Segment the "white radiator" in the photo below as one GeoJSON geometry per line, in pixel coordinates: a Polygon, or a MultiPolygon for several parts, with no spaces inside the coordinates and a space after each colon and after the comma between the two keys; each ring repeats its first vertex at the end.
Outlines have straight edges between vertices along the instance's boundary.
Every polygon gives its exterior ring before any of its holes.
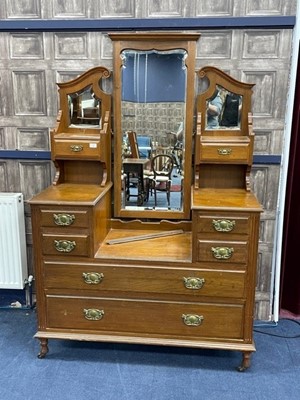
{"type": "Polygon", "coordinates": [[[28,276],[27,265],[26,244],[25,227],[24,202],[22,193],[0,193],[0,289],[23,289],[25,285],[25,280],[28,276]]]}

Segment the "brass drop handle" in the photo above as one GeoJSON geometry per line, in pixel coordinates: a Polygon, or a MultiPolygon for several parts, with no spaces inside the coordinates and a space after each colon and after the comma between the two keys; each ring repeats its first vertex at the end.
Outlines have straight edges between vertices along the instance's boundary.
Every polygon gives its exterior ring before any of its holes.
{"type": "Polygon", "coordinates": [[[197,290],[202,288],[205,282],[205,280],[204,278],[192,277],[183,277],[184,286],[188,289],[197,290]]]}
{"type": "Polygon", "coordinates": [[[182,314],[182,319],[184,324],[188,326],[200,326],[202,323],[204,319],[205,318],[201,315],[193,314],[182,314]]]}
{"type": "Polygon", "coordinates": [[[81,145],[71,145],[70,147],[72,152],[81,152],[83,150],[83,146],[81,145]]]}
{"type": "Polygon", "coordinates": [[[85,319],[89,320],[90,321],[97,321],[102,319],[104,315],[104,310],[95,309],[91,308],[92,309],[84,309],[83,312],[85,319]]]}
{"type": "Polygon", "coordinates": [[[211,249],[213,256],[217,259],[230,259],[234,251],[234,249],[233,248],[225,247],[212,247],[211,249]]]}
{"type": "Polygon", "coordinates": [[[217,150],[219,155],[230,155],[232,153],[232,149],[228,148],[220,148],[217,150]]]}
{"type": "Polygon", "coordinates": [[[88,273],[83,273],[82,276],[84,280],[85,283],[88,284],[96,285],[101,283],[104,277],[104,274],[102,273],[90,272],[86,272],[88,273]]]}
{"type": "Polygon", "coordinates": [[[67,226],[72,225],[75,220],[75,216],[70,214],[53,214],[54,223],[57,225],[62,226],[67,226]]]}
{"type": "Polygon", "coordinates": [[[233,220],[227,220],[223,219],[225,220],[213,220],[212,223],[214,229],[219,232],[230,232],[234,229],[235,225],[235,221],[233,220]]]}
{"type": "Polygon", "coordinates": [[[54,244],[57,251],[67,253],[69,253],[74,250],[76,246],[76,242],[75,241],[63,240],[54,240],[54,244]]]}

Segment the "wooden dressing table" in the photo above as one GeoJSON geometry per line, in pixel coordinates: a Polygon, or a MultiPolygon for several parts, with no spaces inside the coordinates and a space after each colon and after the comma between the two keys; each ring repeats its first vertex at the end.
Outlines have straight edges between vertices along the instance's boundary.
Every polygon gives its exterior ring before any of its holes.
{"type": "Polygon", "coordinates": [[[193,121],[195,53],[199,34],[167,33],[122,33],[109,35],[114,45],[114,166],[111,162],[111,111],[110,96],[100,89],[100,81],[109,77],[109,71],[101,67],[89,71],[72,81],[60,85],[60,111],[56,128],[51,133],[51,155],[57,169],[55,180],[51,186],[31,199],[38,321],[37,337],[41,343],[40,359],[48,353],[48,339],[64,339],[180,346],[241,351],[243,356],[239,371],[249,368],[251,354],[255,349],[253,338],[253,318],[259,222],[261,207],[250,189],[249,178],[252,160],[253,144],[252,122],[250,113],[251,85],[239,82],[213,67],[208,67],[198,72],[198,79],[209,79],[208,88],[197,97],[197,118],[196,135],[193,135],[193,121]],[[172,130],[176,119],[184,119],[182,188],[180,209],[148,210],[138,205],[133,208],[124,206],[121,177],[122,171],[129,172],[128,165],[137,165],[134,159],[122,161],[122,144],[126,138],[126,108],[134,108],[139,116],[157,112],[165,117],[156,117],[156,131],[163,131],[163,124],[172,130]],[[182,84],[171,94],[173,101],[165,97],[158,99],[159,85],[150,102],[138,102],[129,88],[125,96],[122,88],[135,58],[149,62],[148,71],[158,66],[161,72],[166,62],[169,87],[175,80],[182,84]],[[239,125],[211,130],[206,127],[206,102],[212,98],[216,88],[239,95],[242,106],[238,117],[239,125]],[[69,100],[81,96],[87,97],[92,92],[101,105],[98,126],[76,125],[70,115],[69,100]],[[171,71],[176,75],[173,82],[171,71]]]}

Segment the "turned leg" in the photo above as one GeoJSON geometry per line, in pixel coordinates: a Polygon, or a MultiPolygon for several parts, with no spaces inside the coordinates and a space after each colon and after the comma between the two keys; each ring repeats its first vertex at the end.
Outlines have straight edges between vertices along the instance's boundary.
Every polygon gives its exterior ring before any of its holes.
{"type": "Polygon", "coordinates": [[[38,355],[38,358],[42,359],[43,357],[44,359],[49,350],[48,347],[48,339],[41,338],[39,339],[40,341],[40,351],[38,355]]]}
{"type": "Polygon", "coordinates": [[[250,367],[250,360],[252,352],[245,351],[244,353],[243,351],[243,356],[241,365],[236,369],[240,372],[243,372],[250,367]]]}

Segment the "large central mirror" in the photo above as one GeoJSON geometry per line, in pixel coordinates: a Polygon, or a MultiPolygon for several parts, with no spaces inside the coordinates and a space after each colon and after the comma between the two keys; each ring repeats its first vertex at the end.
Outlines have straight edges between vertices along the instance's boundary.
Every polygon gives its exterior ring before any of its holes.
{"type": "Polygon", "coordinates": [[[114,43],[115,74],[114,81],[114,115],[115,129],[114,190],[115,215],[120,217],[181,219],[189,218],[192,169],[193,97],[195,43],[200,35],[190,34],[186,35],[175,33],[163,34],[114,34],[110,35],[114,43]]]}

